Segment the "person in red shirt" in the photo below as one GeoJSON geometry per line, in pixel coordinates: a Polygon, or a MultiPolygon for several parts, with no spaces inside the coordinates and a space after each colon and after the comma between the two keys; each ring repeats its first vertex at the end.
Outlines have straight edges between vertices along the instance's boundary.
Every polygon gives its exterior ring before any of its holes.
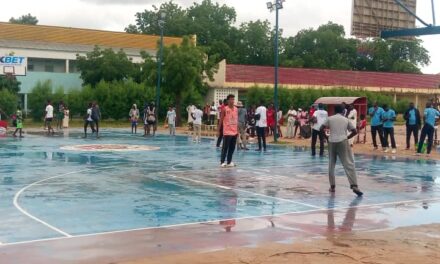
{"type": "Polygon", "coordinates": [[[309,111],[309,117],[312,118],[316,110],[314,105],[312,105],[309,111]]]}
{"type": "Polygon", "coordinates": [[[238,110],[235,104],[235,96],[231,94],[227,96],[227,106],[225,106],[222,112],[220,122],[222,124],[222,128],[219,128],[218,134],[220,135],[221,131],[223,131],[223,144],[221,156],[221,167],[235,167],[235,165],[232,161],[232,157],[235,150],[235,147],[237,143],[238,131],[238,110]]]}
{"type": "Polygon", "coordinates": [[[270,104],[268,109],[267,112],[267,126],[269,131],[265,134],[272,135],[273,135],[275,128],[275,110],[273,104],[270,104]]]}

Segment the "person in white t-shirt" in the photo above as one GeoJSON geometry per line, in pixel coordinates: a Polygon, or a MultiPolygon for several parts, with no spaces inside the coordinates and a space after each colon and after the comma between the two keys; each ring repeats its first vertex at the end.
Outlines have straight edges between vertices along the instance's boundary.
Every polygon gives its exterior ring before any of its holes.
{"type": "MultiPolygon", "coordinates": [[[[353,104],[352,104],[348,106],[348,110],[347,117],[354,127],[357,127],[357,110],[355,109],[353,104]]],[[[350,138],[349,141],[350,146],[353,146],[354,140],[354,138],[350,138]]]]}
{"type": "Polygon", "coordinates": [[[87,129],[89,125],[92,131],[92,134],[95,133],[94,123],[92,117],[92,112],[93,104],[91,103],[89,103],[86,113],[86,115],[84,119],[84,134],[83,138],[87,138],[87,129]]]}
{"type": "Polygon", "coordinates": [[[321,130],[322,125],[327,121],[328,117],[328,112],[324,109],[324,105],[320,103],[319,105],[318,103],[318,110],[315,111],[313,115],[312,122],[314,124],[312,130],[312,137],[311,146],[312,156],[316,156],[316,147],[317,139],[319,136],[320,146],[320,156],[322,157],[324,154],[324,144],[325,134],[324,130],[321,130]]]}
{"type": "Polygon", "coordinates": [[[193,138],[193,142],[200,142],[201,140],[201,128],[203,115],[203,111],[198,107],[195,107],[195,109],[192,113],[191,115],[194,121],[193,122],[194,129],[193,138]]]}
{"type": "Polygon", "coordinates": [[[296,122],[297,115],[297,111],[293,108],[295,107],[291,106],[287,114],[287,122],[288,120],[287,129],[287,138],[290,139],[294,138],[295,120],[296,122]]]}
{"type": "Polygon", "coordinates": [[[256,109],[255,116],[256,122],[256,126],[258,141],[258,149],[256,149],[256,151],[260,151],[262,150],[266,151],[266,140],[265,131],[267,127],[267,109],[264,105],[264,102],[261,102],[259,107],[256,109]],[[263,147],[262,145],[261,143],[263,143],[263,147]]]}
{"type": "Polygon", "coordinates": [[[168,125],[170,135],[173,136],[175,136],[176,129],[175,126],[176,117],[176,113],[173,107],[169,107],[167,114],[166,121],[168,125]]]}
{"type": "Polygon", "coordinates": [[[47,134],[50,135],[50,134],[54,135],[54,130],[51,125],[51,123],[53,119],[54,115],[53,116],[54,110],[54,109],[52,105],[50,100],[48,100],[47,105],[45,109],[45,122],[47,126],[48,130],[47,134]]]}

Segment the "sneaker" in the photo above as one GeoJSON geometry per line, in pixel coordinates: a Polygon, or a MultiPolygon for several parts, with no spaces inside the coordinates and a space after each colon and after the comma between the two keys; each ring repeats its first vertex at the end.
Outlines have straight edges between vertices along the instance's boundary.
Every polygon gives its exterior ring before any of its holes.
{"type": "Polygon", "coordinates": [[[226,168],[227,166],[227,164],[226,163],[222,163],[220,167],[222,168],[226,168]]]}
{"type": "Polygon", "coordinates": [[[335,193],[335,186],[331,186],[329,189],[330,194],[331,193],[335,193]]]}
{"type": "Polygon", "coordinates": [[[384,148],[383,151],[384,153],[388,153],[389,152],[389,148],[384,148]]]}
{"type": "Polygon", "coordinates": [[[396,154],[397,152],[398,151],[394,148],[393,150],[392,148],[392,154],[396,154]]]}
{"type": "Polygon", "coordinates": [[[359,197],[363,196],[363,192],[360,191],[358,187],[353,187],[352,189],[355,194],[359,197]]]}
{"type": "Polygon", "coordinates": [[[232,162],[228,164],[227,163],[227,167],[235,167],[236,165],[232,162]]]}
{"type": "Polygon", "coordinates": [[[374,147],[373,151],[374,149],[375,151],[378,150],[378,147],[374,147]]]}

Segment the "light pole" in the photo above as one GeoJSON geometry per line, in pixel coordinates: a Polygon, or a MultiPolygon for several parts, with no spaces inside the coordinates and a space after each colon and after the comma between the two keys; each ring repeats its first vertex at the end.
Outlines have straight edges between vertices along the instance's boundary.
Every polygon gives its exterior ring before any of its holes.
{"type": "Polygon", "coordinates": [[[285,2],[285,0],[276,0],[273,2],[268,2],[266,3],[267,7],[271,12],[274,11],[276,12],[276,16],[275,37],[275,44],[274,42],[275,50],[275,63],[274,67],[275,71],[274,86],[274,97],[275,117],[275,122],[276,120],[274,131],[274,141],[277,142],[278,138],[278,110],[279,106],[278,101],[278,77],[279,55],[279,10],[283,8],[283,2],[285,2]]]}
{"type": "Polygon", "coordinates": [[[162,12],[161,12],[159,17],[158,24],[158,25],[160,29],[160,43],[159,58],[157,58],[157,68],[158,66],[157,73],[157,77],[156,96],[156,124],[157,124],[159,116],[160,99],[161,79],[161,74],[163,55],[163,43],[164,27],[165,23],[166,13],[162,12]]]}

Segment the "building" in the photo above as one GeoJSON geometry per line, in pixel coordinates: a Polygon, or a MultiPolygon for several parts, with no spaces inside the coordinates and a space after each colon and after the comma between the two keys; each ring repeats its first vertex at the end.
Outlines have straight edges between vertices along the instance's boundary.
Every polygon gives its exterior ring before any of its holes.
{"type": "MultiPolygon", "coordinates": [[[[17,78],[21,83],[21,89],[22,101],[27,111],[27,96],[38,81],[42,81],[51,80],[54,87],[62,86],[67,90],[81,87],[82,83],[76,64],[76,60],[77,54],[84,56],[88,52],[92,51],[95,46],[117,50],[123,49],[126,54],[136,63],[143,61],[139,53],[143,50],[155,56],[159,36],[132,34],[123,32],[119,32],[63,27],[35,25],[27,25],[6,23],[0,22],[0,56],[12,54],[27,57],[27,72],[26,76],[18,76],[17,78]]],[[[183,40],[180,38],[176,38],[164,37],[164,45],[178,44],[183,40]]]]}
{"type": "MultiPolygon", "coordinates": [[[[361,90],[385,93],[394,96],[395,101],[405,98],[410,100],[423,109],[426,100],[436,97],[440,92],[440,75],[436,74],[412,74],[396,73],[353,71],[314,69],[292,68],[279,68],[279,83],[280,87],[291,89],[311,88],[312,89],[323,89],[342,88],[354,90],[361,90]]],[[[228,94],[235,94],[238,99],[246,101],[246,90],[252,87],[273,87],[274,81],[274,67],[226,64],[226,61],[222,61],[219,66],[219,70],[215,76],[215,81],[209,83],[212,87],[208,94],[207,101],[213,101],[217,102],[222,99],[228,94]]]]}

